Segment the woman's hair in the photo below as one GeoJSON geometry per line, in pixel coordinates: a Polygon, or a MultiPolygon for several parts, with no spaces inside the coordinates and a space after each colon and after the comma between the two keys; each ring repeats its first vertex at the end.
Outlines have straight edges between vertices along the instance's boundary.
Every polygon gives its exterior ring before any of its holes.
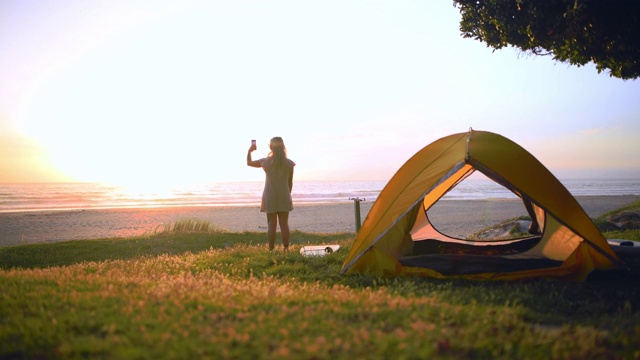
{"type": "Polygon", "coordinates": [[[279,171],[283,170],[286,163],[285,159],[287,158],[287,151],[282,138],[280,137],[273,137],[270,141],[269,146],[271,151],[267,156],[272,158],[274,168],[279,171]]]}

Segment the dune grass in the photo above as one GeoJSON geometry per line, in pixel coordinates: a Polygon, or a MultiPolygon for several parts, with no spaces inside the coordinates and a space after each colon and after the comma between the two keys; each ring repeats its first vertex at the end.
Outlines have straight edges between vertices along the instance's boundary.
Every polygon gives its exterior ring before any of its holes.
{"type": "Polygon", "coordinates": [[[636,201],[627,204],[617,209],[608,212],[598,217],[598,219],[603,219],[611,215],[619,213],[625,211],[640,211],[640,201],[636,201]]]}
{"type": "MultiPolygon", "coordinates": [[[[409,278],[385,279],[362,276],[342,276],[338,274],[353,239],[353,234],[322,234],[292,233],[291,251],[267,251],[265,233],[231,233],[191,223],[144,236],[125,239],[87,240],[0,248],[0,358],[186,358],[257,359],[290,358],[306,359],[407,358],[640,358],[640,281],[633,277],[597,279],[577,284],[541,280],[509,282],[481,282],[409,278]],[[304,244],[341,244],[341,250],[323,257],[302,257],[298,251],[304,244]]],[[[616,237],[640,241],[638,232],[624,232],[616,237]]]]}

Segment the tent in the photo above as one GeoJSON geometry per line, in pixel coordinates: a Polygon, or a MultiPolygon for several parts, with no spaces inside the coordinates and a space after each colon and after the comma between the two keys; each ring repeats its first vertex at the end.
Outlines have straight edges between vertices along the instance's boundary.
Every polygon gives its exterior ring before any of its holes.
{"type": "Polygon", "coordinates": [[[584,281],[593,269],[605,270],[619,268],[620,261],[601,233],[576,200],[554,175],[527,151],[512,141],[498,134],[470,129],[467,133],[459,133],[442,138],[421,149],[401,167],[385,186],[372,206],[358,233],[342,267],[341,274],[362,273],[378,276],[416,275],[437,278],[460,278],[484,280],[510,280],[528,278],[554,278],[572,281],[584,281]],[[532,220],[531,235],[504,241],[475,241],[456,238],[440,233],[429,220],[428,210],[449,191],[477,170],[511,191],[521,199],[532,220]]]}

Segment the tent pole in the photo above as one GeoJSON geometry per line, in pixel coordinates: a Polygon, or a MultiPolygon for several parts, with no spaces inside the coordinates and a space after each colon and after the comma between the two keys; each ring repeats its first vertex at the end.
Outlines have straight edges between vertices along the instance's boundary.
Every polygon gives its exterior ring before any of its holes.
{"type": "Polygon", "coordinates": [[[470,127],[468,132],[467,135],[466,148],[465,157],[465,161],[467,161],[467,163],[470,159],[469,149],[471,137],[473,129],[470,127]]]}

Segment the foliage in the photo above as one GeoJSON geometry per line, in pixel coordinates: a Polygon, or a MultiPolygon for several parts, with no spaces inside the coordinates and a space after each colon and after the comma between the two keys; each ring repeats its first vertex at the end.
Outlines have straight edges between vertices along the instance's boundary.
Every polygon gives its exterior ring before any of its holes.
{"type": "Polygon", "coordinates": [[[619,226],[609,220],[617,215],[627,212],[640,212],[640,201],[636,201],[616,209],[603,214],[594,220],[595,224],[605,237],[611,239],[623,239],[640,241],[640,229],[620,229],[619,226]]]}
{"type": "Polygon", "coordinates": [[[209,220],[193,219],[183,219],[171,224],[170,224],[163,229],[162,232],[169,233],[177,234],[192,233],[206,233],[211,234],[225,232],[225,230],[220,227],[213,224],[209,220]]]}
{"type": "Polygon", "coordinates": [[[611,278],[574,284],[551,281],[484,282],[406,278],[385,279],[361,275],[341,276],[339,271],[353,240],[353,234],[310,234],[293,231],[291,251],[267,251],[265,233],[165,232],[127,239],[90,240],[0,248],[0,358],[252,358],[261,359],[284,358],[317,359],[394,358],[639,358],[640,349],[640,278],[611,278]],[[322,257],[302,257],[298,250],[305,244],[341,244],[341,250],[322,257]]]}
{"type": "MultiPolygon", "coordinates": [[[[592,282],[577,284],[542,281],[503,283],[498,282],[444,281],[414,278],[380,279],[363,276],[338,276],[351,239],[335,241],[345,248],[324,257],[301,257],[297,243],[290,252],[267,251],[266,244],[241,244],[176,255],[142,256],[130,259],[89,262],[76,258],[73,265],[41,268],[0,270],[0,319],[0,357],[5,358],[264,358],[313,358],[317,359],[384,358],[597,358],[637,358],[640,345],[640,287],[638,282],[592,282]]],[[[252,239],[264,238],[264,234],[253,234],[252,239]]]]}
{"type": "Polygon", "coordinates": [[[604,231],[603,236],[608,239],[622,239],[627,240],[640,241],[640,229],[630,229],[632,230],[617,231],[613,231],[605,232],[604,231]]]}
{"type": "MultiPolygon", "coordinates": [[[[107,260],[130,259],[144,256],[173,255],[183,254],[189,252],[195,253],[211,249],[222,249],[241,244],[248,245],[264,243],[266,236],[262,234],[248,232],[238,233],[230,233],[225,231],[213,232],[206,230],[200,232],[184,229],[189,227],[185,222],[179,221],[180,226],[169,226],[167,230],[152,234],[128,238],[122,238],[79,240],[53,243],[44,243],[15,246],[0,247],[0,269],[62,266],[75,264],[79,261],[93,261],[97,262],[107,260]],[[175,230],[182,227],[183,231],[175,230]]],[[[347,233],[325,234],[306,234],[299,231],[291,231],[291,242],[295,244],[311,244],[330,243],[352,238],[353,234],[347,233]]],[[[214,228],[214,226],[197,226],[202,229],[214,228]]]]}
{"type": "Polygon", "coordinates": [[[640,211],[640,201],[637,201],[630,203],[614,210],[608,212],[598,217],[598,219],[604,219],[611,216],[622,212],[629,211],[640,211]]]}
{"type": "Polygon", "coordinates": [[[520,216],[520,217],[509,219],[495,225],[483,229],[470,235],[465,239],[470,240],[483,241],[490,240],[509,240],[522,238],[531,236],[527,228],[523,227],[521,223],[524,221],[530,224],[531,218],[528,216],[520,216]]]}
{"type": "Polygon", "coordinates": [[[531,54],[538,55],[552,55],[555,60],[581,66],[593,61],[599,73],[607,70],[611,76],[626,79],[635,79],[640,75],[640,3],[636,0],[617,0],[613,1],[591,0],[557,0],[551,1],[517,0],[454,0],[454,4],[460,11],[462,16],[460,27],[463,36],[484,42],[490,47],[498,49],[511,45],[531,54]]]}

